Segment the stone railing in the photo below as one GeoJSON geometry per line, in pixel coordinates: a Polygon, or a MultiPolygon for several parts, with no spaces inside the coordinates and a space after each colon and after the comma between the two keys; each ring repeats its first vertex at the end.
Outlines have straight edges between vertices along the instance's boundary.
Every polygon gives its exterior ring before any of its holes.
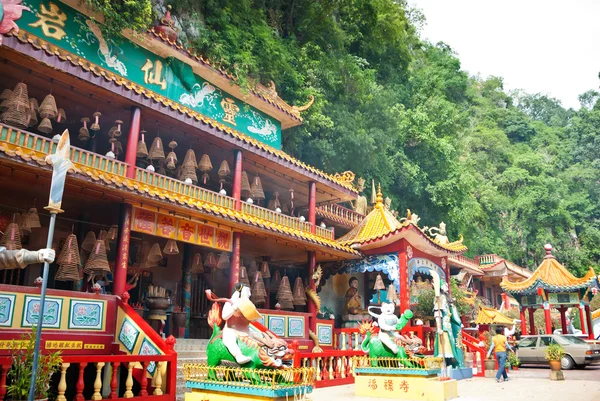
{"type": "Polygon", "coordinates": [[[329,219],[348,227],[353,227],[359,224],[363,220],[365,216],[352,210],[337,204],[330,204],[317,207],[317,215],[320,217],[329,219]]]}
{"type": "Polygon", "coordinates": [[[272,223],[277,224],[307,233],[311,233],[311,224],[305,221],[302,221],[298,218],[286,215],[282,213],[278,213],[272,210],[252,204],[242,202],[242,211],[247,214],[272,223]]]}

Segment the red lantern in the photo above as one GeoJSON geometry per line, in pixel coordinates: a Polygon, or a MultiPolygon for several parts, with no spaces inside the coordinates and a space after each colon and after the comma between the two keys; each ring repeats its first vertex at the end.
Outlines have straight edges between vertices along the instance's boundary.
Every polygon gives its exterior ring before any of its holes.
{"type": "Polygon", "coordinates": [[[542,296],[543,296],[543,289],[541,288],[537,288],[537,295],[542,296]]]}

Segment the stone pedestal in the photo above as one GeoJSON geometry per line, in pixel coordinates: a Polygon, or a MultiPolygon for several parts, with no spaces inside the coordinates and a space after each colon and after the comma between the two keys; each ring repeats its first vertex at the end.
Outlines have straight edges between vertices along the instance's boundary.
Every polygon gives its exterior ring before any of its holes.
{"type": "MultiPolygon", "coordinates": [[[[249,400],[258,401],[282,401],[297,400],[302,401],[307,400],[307,395],[313,391],[311,387],[302,386],[283,388],[274,388],[266,386],[237,386],[234,384],[208,384],[204,383],[196,388],[192,388],[192,392],[185,394],[185,401],[245,401],[249,400]]],[[[191,388],[187,384],[186,387],[191,388]]]]}
{"type": "Polygon", "coordinates": [[[449,371],[449,377],[456,380],[469,379],[473,377],[473,370],[474,369],[466,367],[468,368],[453,368],[449,371]]]}
{"type": "Polygon", "coordinates": [[[562,370],[556,371],[552,371],[551,369],[550,374],[550,380],[560,381],[561,380],[565,380],[563,371],[562,370]]]}

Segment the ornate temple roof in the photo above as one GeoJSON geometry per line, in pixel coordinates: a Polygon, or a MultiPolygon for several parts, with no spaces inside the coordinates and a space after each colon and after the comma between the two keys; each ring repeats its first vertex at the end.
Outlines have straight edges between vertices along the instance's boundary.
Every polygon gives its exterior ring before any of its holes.
{"type": "Polygon", "coordinates": [[[487,325],[492,324],[511,325],[514,323],[512,319],[509,318],[497,310],[493,308],[481,306],[480,307],[478,314],[475,320],[475,324],[487,325]]]}
{"type": "Polygon", "coordinates": [[[552,245],[545,245],[546,255],[543,261],[530,277],[523,281],[517,282],[513,282],[504,278],[500,285],[507,293],[516,294],[530,294],[536,292],[538,287],[553,292],[562,291],[573,291],[590,287],[598,287],[598,280],[594,271],[591,267],[584,277],[578,278],[574,276],[561,264],[556,259],[552,254],[552,245]]]}
{"type": "Polygon", "coordinates": [[[600,318],[600,309],[595,310],[597,311],[592,312],[592,320],[594,320],[600,318]]]}
{"type": "Polygon", "coordinates": [[[383,197],[380,186],[379,188],[374,208],[360,223],[345,235],[337,240],[338,244],[345,246],[350,246],[356,249],[369,249],[383,246],[406,237],[414,245],[420,245],[429,246],[432,251],[439,256],[444,256],[450,253],[454,254],[461,253],[467,250],[466,246],[462,244],[462,238],[458,241],[452,243],[435,240],[427,235],[417,224],[418,219],[413,219],[411,213],[402,223],[386,208],[383,202],[383,197]]]}

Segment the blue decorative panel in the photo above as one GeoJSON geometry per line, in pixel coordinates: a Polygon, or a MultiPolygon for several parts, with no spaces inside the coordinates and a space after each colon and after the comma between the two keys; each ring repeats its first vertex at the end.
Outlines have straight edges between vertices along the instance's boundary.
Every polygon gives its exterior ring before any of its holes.
{"type": "Polygon", "coordinates": [[[338,269],[338,273],[348,273],[346,274],[371,272],[376,271],[385,273],[396,288],[398,292],[400,291],[399,284],[399,258],[397,253],[391,253],[387,254],[375,255],[368,256],[360,260],[354,260],[339,262],[334,265],[338,269]]]}
{"type": "Polygon", "coordinates": [[[289,317],[288,320],[288,337],[304,337],[305,326],[304,325],[304,318],[302,317],[289,317]]]}
{"type": "MultiPolygon", "coordinates": [[[[146,339],[144,337],[140,350],[139,355],[161,355],[162,353],[151,343],[146,339]]],[[[150,362],[146,368],[148,373],[152,375],[153,375],[156,369],[156,362],[150,362]]]]}
{"type": "Polygon", "coordinates": [[[11,327],[13,322],[13,316],[14,312],[16,295],[8,294],[0,294],[0,327],[11,327]]]}
{"type": "Polygon", "coordinates": [[[330,325],[317,324],[317,334],[320,345],[333,345],[333,339],[332,326],[330,325]]]}
{"type": "Polygon", "coordinates": [[[76,300],[71,300],[69,318],[69,329],[98,330],[103,330],[103,322],[104,302],[100,301],[76,300]]]}
{"type": "Polygon", "coordinates": [[[256,322],[259,323],[264,326],[265,326],[265,316],[263,315],[261,315],[261,318],[256,322]]]}
{"type": "Polygon", "coordinates": [[[135,325],[131,322],[129,318],[125,318],[122,325],[118,336],[119,340],[128,351],[132,353],[136,343],[138,337],[140,332],[135,325]]]}
{"type": "MultiPolygon", "coordinates": [[[[63,300],[59,298],[46,298],[44,310],[43,324],[43,328],[53,328],[57,329],[60,328],[61,322],[63,300]]],[[[36,296],[25,296],[23,314],[23,318],[21,324],[22,327],[30,327],[38,324],[40,308],[40,298],[36,296]]]]}
{"type": "Polygon", "coordinates": [[[285,331],[285,317],[279,316],[268,316],[268,329],[270,330],[275,334],[280,337],[285,337],[286,332],[285,331]]]}

